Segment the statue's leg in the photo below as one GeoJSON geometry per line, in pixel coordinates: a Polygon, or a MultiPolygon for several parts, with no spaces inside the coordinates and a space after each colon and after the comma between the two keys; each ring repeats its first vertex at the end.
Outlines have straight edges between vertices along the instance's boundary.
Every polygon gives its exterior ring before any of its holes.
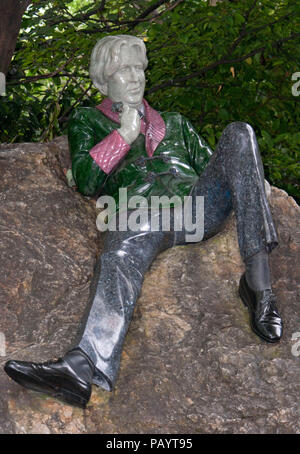
{"type": "Polygon", "coordinates": [[[96,266],[86,316],[83,320],[78,339],[74,343],[74,347],[61,358],[43,363],[10,360],[5,365],[5,371],[14,380],[22,386],[51,395],[73,405],[85,408],[90,398],[92,390],[92,382],[108,390],[112,389],[115,381],[119,366],[123,343],[133,312],[135,303],[139,295],[145,273],[158,253],[174,245],[174,231],[162,231],[162,217],[158,210],[156,214],[159,222],[157,231],[151,231],[151,223],[152,219],[150,211],[142,224],[138,226],[138,232],[130,231],[107,231],[104,250],[96,266]]]}
{"type": "MultiPolygon", "coordinates": [[[[70,404],[85,408],[90,398],[92,390],[92,382],[110,391],[114,384],[119,365],[123,342],[133,313],[135,303],[139,295],[144,275],[157,254],[174,245],[174,235],[172,231],[163,232],[159,223],[159,231],[151,231],[151,219],[149,215],[149,222],[145,220],[138,232],[128,231],[107,231],[104,250],[97,264],[92,282],[90,298],[86,316],[83,320],[80,332],[73,348],[62,357],[57,360],[40,363],[10,360],[5,365],[5,372],[18,383],[27,388],[42,392],[60,399],[70,404]]],[[[157,212],[158,220],[162,221],[159,213],[157,212]]]]}
{"type": "Polygon", "coordinates": [[[199,195],[204,196],[204,239],[210,237],[219,230],[233,207],[237,221],[237,230],[240,251],[243,261],[261,251],[270,252],[278,243],[275,225],[273,221],[265,191],[263,167],[254,131],[250,125],[240,122],[230,124],[224,131],[213,155],[203,173],[194,187],[191,195],[199,195]]]}
{"type": "MultiPolygon", "coordinates": [[[[263,339],[269,342],[276,342],[282,337],[282,323],[276,307],[275,297],[272,291],[268,255],[274,247],[278,246],[278,238],[265,191],[264,172],[255,133],[249,124],[237,122],[229,125],[224,131],[217,146],[216,150],[206,168],[191,192],[191,196],[204,196],[204,239],[208,238],[219,231],[231,210],[233,208],[236,217],[239,248],[247,270],[240,280],[239,292],[244,304],[249,308],[252,330],[263,339]]],[[[179,232],[176,239],[176,244],[183,243],[183,236],[179,232]]]]}
{"type": "MultiPolygon", "coordinates": [[[[107,231],[104,250],[98,261],[94,274],[86,316],[84,318],[80,329],[78,347],[88,355],[96,367],[93,382],[107,390],[112,390],[118,371],[123,342],[131,320],[135,304],[140,292],[145,273],[159,252],[173,245],[174,239],[170,232],[153,232],[144,230],[139,232],[125,231],[107,231]]],[[[148,224],[146,230],[150,228],[148,224]]]]}

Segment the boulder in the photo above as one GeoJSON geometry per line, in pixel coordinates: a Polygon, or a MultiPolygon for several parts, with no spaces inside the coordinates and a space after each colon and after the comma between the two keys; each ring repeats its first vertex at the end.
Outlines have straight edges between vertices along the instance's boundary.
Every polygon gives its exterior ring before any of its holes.
{"type": "Polygon", "coordinates": [[[1,234],[0,295],[0,433],[156,433],[300,433],[299,381],[300,359],[300,319],[299,296],[300,246],[299,234],[300,207],[283,191],[272,186],[270,197],[271,209],[278,229],[280,244],[270,256],[273,286],[284,323],[284,335],[280,343],[273,345],[262,341],[250,330],[248,313],[237,293],[239,278],[244,269],[238,249],[234,216],[230,217],[224,230],[206,242],[175,247],[160,254],[147,273],[125,343],[118,380],[114,391],[110,393],[94,386],[90,403],[85,410],[72,407],[39,393],[27,390],[10,380],[2,368],[7,359],[42,361],[62,355],[72,344],[87,302],[93,269],[102,247],[102,235],[96,229],[96,200],[83,197],[67,184],[66,173],[70,166],[66,136],[47,143],[0,145],[0,230],[1,234]]]}

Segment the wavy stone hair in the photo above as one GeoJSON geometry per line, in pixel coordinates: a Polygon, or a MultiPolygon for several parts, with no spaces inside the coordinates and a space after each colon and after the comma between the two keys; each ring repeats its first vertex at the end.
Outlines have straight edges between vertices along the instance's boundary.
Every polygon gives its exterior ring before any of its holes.
{"type": "Polygon", "coordinates": [[[117,35],[113,36],[108,36],[103,38],[97,42],[92,51],[89,71],[91,79],[94,85],[103,95],[107,95],[107,83],[108,79],[119,67],[119,59],[121,47],[122,45],[135,46],[140,54],[144,71],[147,66],[148,62],[146,55],[146,48],[144,42],[139,38],[129,35],[117,35]]]}

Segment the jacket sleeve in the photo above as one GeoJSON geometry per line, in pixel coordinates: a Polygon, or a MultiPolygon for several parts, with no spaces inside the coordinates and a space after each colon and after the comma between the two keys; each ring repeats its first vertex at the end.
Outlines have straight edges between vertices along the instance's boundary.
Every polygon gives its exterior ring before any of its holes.
{"type": "Polygon", "coordinates": [[[83,195],[92,196],[99,193],[106,180],[107,176],[96,163],[90,155],[89,152],[95,145],[95,136],[92,124],[84,108],[78,108],[72,115],[69,123],[68,132],[68,138],[72,164],[72,173],[78,189],[83,195]]]}
{"type": "Polygon", "coordinates": [[[100,168],[107,174],[108,174],[115,168],[128,152],[130,148],[129,144],[122,137],[117,130],[114,130],[100,142],[91,149],[89,153],[90,155],[100,168]]]}
{"type": "Polygon", "coordinates": [[[182,127],[184,139],[188,153],[190,163],[197,173],[200,176],[207,164],[213,152],[203,138],[199,135],[197,133],[191,124],[186,118],[182,116],[182,127]]]}

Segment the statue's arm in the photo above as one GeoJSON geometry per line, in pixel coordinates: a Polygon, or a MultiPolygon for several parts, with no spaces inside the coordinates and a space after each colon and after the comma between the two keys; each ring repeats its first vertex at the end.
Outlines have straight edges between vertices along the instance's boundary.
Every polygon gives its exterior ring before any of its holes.
{"type": "Polygon", "coordinates": [[[208,162],[213,152],[212,151],[204,139],[196,132],[194,128],[188,120],[184,117],[182,117],[182,129],[185,142],[189,157],[190,162],[192,166],[196,171],[199,176],[202,173],[208,162]]]}
{"type": "Polygon", "coordinates": [[[92,123],[84,109],[77,109],[73,114],[70,120],[68,130],[68,138],[72,164],[72,173],[78,189],[83,195],[92,196],[99,193],[107,177],[106,173],[99,167],[90,155],[89,152],[95,145],[95,135],[92,123]]]}

